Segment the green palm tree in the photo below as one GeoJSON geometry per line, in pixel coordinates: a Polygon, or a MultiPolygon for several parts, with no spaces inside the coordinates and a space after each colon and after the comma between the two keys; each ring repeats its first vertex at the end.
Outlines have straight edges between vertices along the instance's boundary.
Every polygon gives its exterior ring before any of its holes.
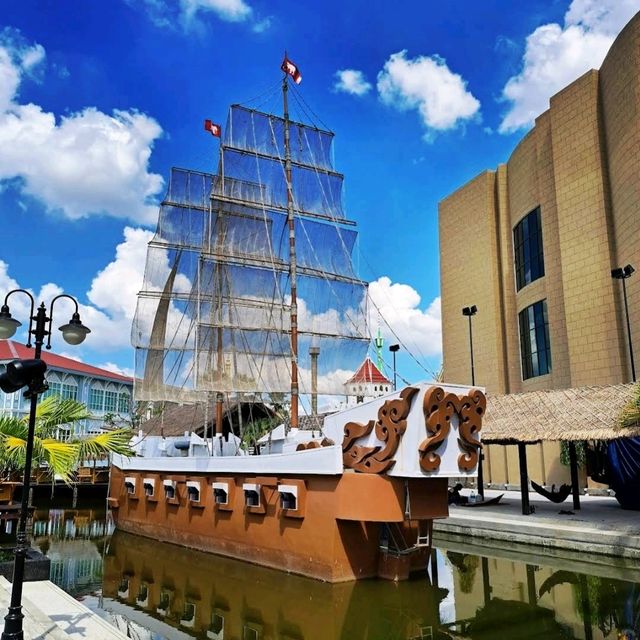
{"type": "MultiPolygon", "coordinates": [[[[64,442],[57,438],[58,427],[68,425],[91,417],[84,404],[71,399],[63,399],[57,396],[48,396],[37,405],[33,457],[34,467],[45,462],[51,475],[60,477],[67,483],[71,482],[73,472],[79,463],[90,457],[98,457],[112,452],[124,455],[133,455],[129,445],[131,434],[130,429],[120,428],[104,432],[94,436],[74,437],[64,442]]],[[[9,472],[23,469],[25,465],[26,449],[28,433],[28,417],[20,418],[0,415],[0,470],[3,476],[9,472]]]]}

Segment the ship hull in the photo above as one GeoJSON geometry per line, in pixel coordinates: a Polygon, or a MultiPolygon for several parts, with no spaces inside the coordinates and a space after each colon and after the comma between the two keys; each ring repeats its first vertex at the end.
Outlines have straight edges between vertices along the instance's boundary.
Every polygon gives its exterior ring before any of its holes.
{"type": "Polygon", "coordinates": [[[426,535],[430,531],[432,519],[448,516],[446,478],[405,479],[349,472],[334,475],[270,474],[260,476],[235,473],[190,472],[184,473],[154,472],[150,469],[123,469],[113,465],[108,499],[117,527],[128,532],[333,583],[380,576],[395,579],[405,579],[412,571],[425,568],[430,550],[426,535]],[[296,502],[294,509],[282,507],[282,487],[295,488],[296,502]],[[245,487],[253,487],[259,495],[259,506],[247,506],[245,487]],[[226,504],[217,503],[213,485],[227,488],[226,504]],[[173,497],[167,498],[162,489],[167,484],[174,489],[173,497]],[[198,500],[194,501],[189,487],[198,486],[198,500]]]}

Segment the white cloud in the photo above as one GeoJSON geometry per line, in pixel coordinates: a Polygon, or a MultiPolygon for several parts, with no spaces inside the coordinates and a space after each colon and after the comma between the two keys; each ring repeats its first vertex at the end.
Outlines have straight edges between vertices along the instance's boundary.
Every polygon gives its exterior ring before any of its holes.
{"type": "Polygon", "coordinates": [[[201,19],[208,14],[212,14],[227,22],[251,22],[253,32],[260,33],[266,31],[271,25],[271,17],[261,18],[255,15],[252,7],[243,0],[125,0],[132,8],[144,10],[150,20],[158,27],[171,29],[179,26],[188,31],[201,30],[203,26],[201,19]]]}
{"type": "Polygon", "coordinates": [[[109,310],[110,315],[132,319],[135,311],[137,296],[142,287],[142,280],[146,260],[147,244],[154,235],[145,229],[126,227],[124,231],[124,241],[116,247],[116,258],[95,276],[88,294],[89,300],[98,307],[109,310]]]}
{"type": "Polygon", "coordinates": [[[148,223],[156,219],[157,208],[153,198],[164,185],[161,176],[149,172],[148,165],[154,141],[161,135],[162,129],[155,120],[134,110],[115,110],[111,116],[91,107],[60,118],[34,104],[20,104],[17,99],[20,84],[25,74],[33,72],[45,59],[45,51],[39,44],[29,47],[15,45],[15,33],[10,38],[5,31],[0,36],[0,181],[17,180],[22,193],[41,201],[49,211],[61,212],[66,218],[79,219],[96,213],[148,223]]]}
{"type": "Polygon", "coordinates": [[[599,68],[618,32],[640,8],[640,0],[573,0],[564,18],[564,25],[553,23],[542,25],[527,37],[521,72],[510,78],[503,89],[502,97],[511,104],[500,126],[500,132],[507,133],[533,124],[535,118],[547,109],[549,98],[591,68],[599,68]]]}
{"type": "MultiPolygon", "coordinates": [[[[117,246],[114,260],[95,276],[87,296],[91,304],[79,304],[79,311],[82,322],[92,330],[79,350],[73,355],[63,352],[68,357],[80,358],[84,348],[100,352],[110,352],[130,347],[131,324],[136,304],[137,293],[141,289],[145,262],[146,245],[153,234],[145,230],[126,227],[124,231],[124,241],[117,246]]],[[[54,333],[52,342],[55,353],[65,345],[56,328],[67,323],[75,309],[73,303],[64,297],[54,304],[54,333]]],[[[15,294],[9,300],[12,315],[24,324],[29,312],[27,297],[22,294],[15,294]]],[[[48,306],[55,296],[64,292],[62,288],[53,283],[46,283],[39,292],[30,291],[37,303],[44,301],[48,306]]],[[[0,294],[20,286],[10,275],[8,265],[0,260],[0,294]]]]}
{"type": "Polygon", "coordinates": [[[373,86],[365,78],[362,71],[351,69],[345,69],[343,70],[338,70],[335,74],[336,80],[334,86],[334,90],[360,96],[364,95],[370,91],[373,86]]]}
{"type": "Polygon", "coordinates": [[[238,22],[246,20],[252,16],[252,8],[242,0],[180,0],[180,5],[184,18],[189,21],[197,17],[198,12],[213,12],[223,20],[231,22],[238,22]]]}
{"type": "Polygon", "coordinates": [[[269,16],[255,21],[252,26],[252,31],[256,33],[263,33],[267,31],[271,26],[272,22],[272,18],[269,16]]]}
{"type": "Polygon", "coordinates": [[[460,75],[452,72],[448,67],[445,60],[438,56],[419,56],[413,59],[407,58],[407,51],[403,50],[390,56],[377,78],[377,89],[383,102],[400,110],[418,110],[424,125],[429,130],[449,130],[466,120],[473,118],[479,111],[480,103],[467,89],[467,83],[460,75]]]}
{"type": "Polygon", "coordinates": [[[99,364],[94,366],[118,374],[130,377],[134,377],[135,373],[133,369],[125,367],[121,367],[114,363],[110,362],[99,364]]]}
{"type": "Polygon", "coordinates": [[[393,283],[388,277],[384,276],[369,284],[369,297],[374,304],[370,305],[370,326],[375,327],[378,322],[378,308],[382,316],[381,330],[388,343],[401,341],[406,349],[412,352],[418,359],[430,356],[440,356],[442,351],[442,342],[440,297],[436,298],[425,307],[421,304],[421,298],[417,291],[407,284],[393,283]]]}

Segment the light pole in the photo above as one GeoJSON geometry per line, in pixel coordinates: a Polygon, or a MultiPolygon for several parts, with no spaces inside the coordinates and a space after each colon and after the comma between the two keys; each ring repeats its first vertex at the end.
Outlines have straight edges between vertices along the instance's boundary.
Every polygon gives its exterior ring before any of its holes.
{"type": "Polygon", "coordinates": [[[27,386],[24,396],[30,400],[30,408],[20,515],[17,533],[11,599],[1,640],[23,640],[23,616],[21,603],[24,577],[24,567],[28,546],[26,531],[35,427],[36,409],[39,395],[48,389],[44,376],[46,364],[41,358],[42,347],[47,336],[46,348],[50,349],[53,310],[55,302],[60,298],[67,298],[74,302],[75,310],[69,323],[59,328],[65,341],[73,346],[83,342],[90,330],[82,324],[78,311],[78,302],[67,294],[58,295],[52,300],[48,315],[43,302],[34,314],[35,301],[31,294],[23,289],[14,289],[7,294],[3,305],[0,309],[0,339],[10,339],[22,323],[12,318],[7,302],[12,294],[20,292],[28,296],[30,303],[29,327],[27,335],[27,347],[31,347],[32,335],[35,347],[34,359],[16,360],[8,364],[5,372],[0,375],[0,388],[6,393],[13,393],[27,386]]]}
{"type": "Polygon", "coordinates": [[[475,385],[474,358],[473,346],[472,327],[472,318],[477,312],[477,308],[474,304],[470,307],[464,307],[462,310],[462,315],[468,317],[469,325],[469,335],[470,351],[471,373],[471,382],[472,386],[475,385]]]}
{"type": "Polygon", "coordinates": [[[396,354],[400,348],[400,344],[394,344],[389,346],[389,350],[393,355],[393,384],[394,392],[397,388],[397,384],[396,361],[396,354]]]}
{"type": "MultiPolygon", "coordinates": [[[[462,315],[468,317],[469,331],[470,354],[471,372],[471,382],[472,386],[475,386],[474,353],[473,348],[472,323],[472,318],[477,312],[476,304],[469,307],[464,307],[462,310],[462,315]]],[[[484,499],[483,461],[484,456],[480,448],[478,459],[478,470],[477,489],[480,496],[484,499]]]]}
{"type": "Polygon", "coordinates": [[[626,279],[630,277],[634,272],[635,270],[632,265],[628,264],[622,268],[616,268],[611,271],[611,275],[614,279],[618,279],[622,281],[623,289],[623,295],[626,321],[628,341],[632,374],[632,378],[635,383],[636,379],[635,367],[632,342],[629,316],[627,300],[626,285],[626,279]]]}

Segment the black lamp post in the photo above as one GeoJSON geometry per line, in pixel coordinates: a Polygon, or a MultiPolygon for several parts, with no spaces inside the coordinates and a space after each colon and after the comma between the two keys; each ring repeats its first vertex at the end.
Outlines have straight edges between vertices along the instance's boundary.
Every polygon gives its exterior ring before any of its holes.
{"type": "Polygon", "coordinates": [[[394,392],[397,388],[396,362],[396,354],[400,348],[400,344],[394,344],[389,346],[389,350],[393,355],[393,384],[394,392]]]}
{"type": "Polygon", "coordinates": [[[477,312],[477,308],[474,304],[470,307],[464,307],[462,310],[462,315],[468,317],[469,323],[469,334],[470,350],[471,372],[471,384],[475,385],[474,358],[473,346],[472,329],[472,318],[477,312]]]}
{"type": "Polygon", "coordinates": [[[27,522],[36,412],[38,396],[48,388],[44,378],[46,364],[41,358],[42,347],[47,336],[46,348],[50,349],[52,322],[54,303],[60,298],[68,298],[74,302],[75,310],[69,323],[59,328],[65,341],[73,346],[83,342],[90,330],[82,324],[78,311],[78,302],[67,294],[58,295],[52,300],[48,316],[43,302],[34,314],[35,303],[31,294],[23,289],[16,289],[7,294],[3,305],[0,309],[0,339],[10,339],[22,323],[12,318],[7,301],[13,293],[21,292],[28,296],[31,303],[26,347],[31,348],[32,335],[35,347],[34,359],[16,360],[8,364],[5,372],[0,375],[0,388],[6,393],[13,393],[27,386],[24,396],[30,400],[30,409],[20,515],[17,533],[11,599],[1,640],[23,640],[23,616],[21,603],[24,577],[24,567],[28,546],[26,528],[27,522]]]}
{"type": "MultiPolygon", "coordinates": [[[[473,387],[475,384],[474,356],[473,346],[472,327],[472,318],[477,312],[476,304],[471,306],[462,308],[462,315],[468,317],[469,325],[470,360],[471,366],[471,383],[473,387]]],[[[480,449],[478,460],[478,472],[477,489],[480,496],[484,499],[483,461],[484,457],[482,451],[480,449]]]]}
{"type": "Polygon", "coordinates": [[[632,374],[632,378],[635,383],[636,379],[635,367],[632,342],[629,316],[627,300],[626,285],[626,279],[630,277],[634,272],[635,270],[632,265],[628,264],[622,268],[616,268],[611,271],[611,275],[614,279],[618,279],[622,281],[623,289],[623,294],[626,322],[627,328],[628,342],[632,374]]]}

